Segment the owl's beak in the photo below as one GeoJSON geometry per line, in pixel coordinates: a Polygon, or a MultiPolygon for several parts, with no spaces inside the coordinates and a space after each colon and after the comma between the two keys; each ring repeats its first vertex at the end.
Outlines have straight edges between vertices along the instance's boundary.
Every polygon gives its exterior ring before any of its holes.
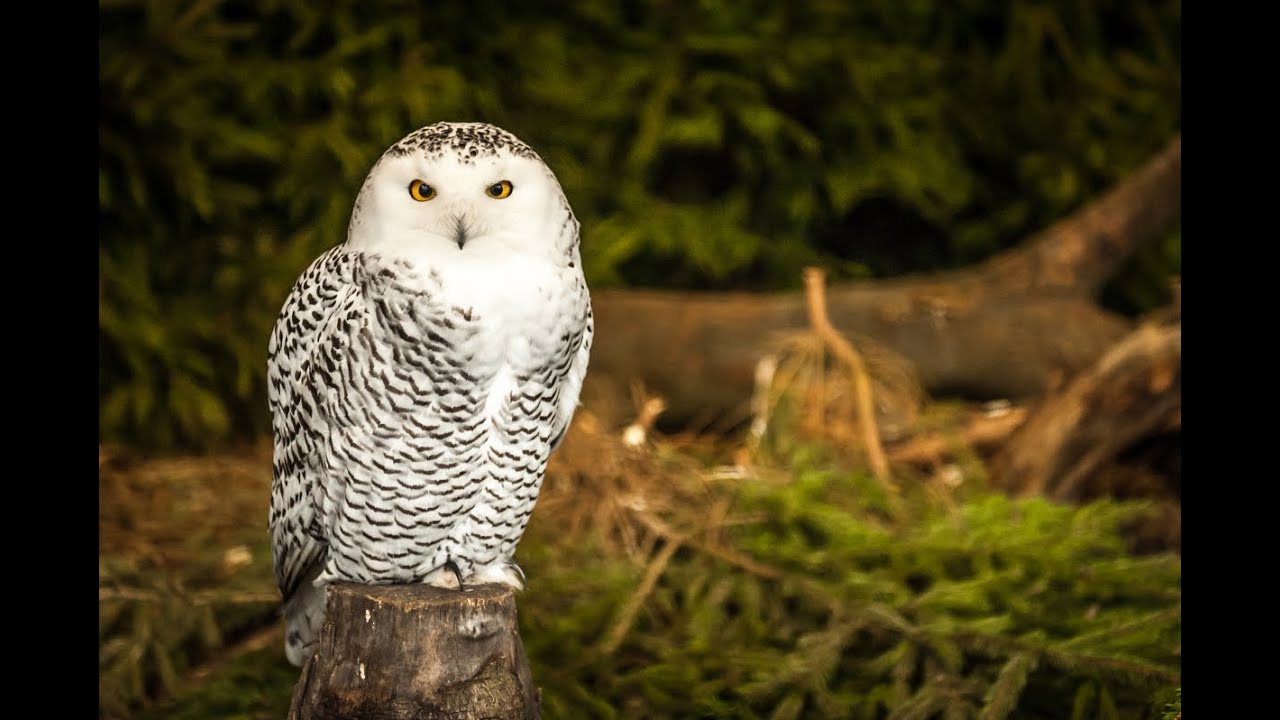
{"type": "Polygon", "coordinates": [[[471,231],[467,216],[459,212],[450,214],[451,227],[453,238],[461,250],[469,237],[471,231]]]}

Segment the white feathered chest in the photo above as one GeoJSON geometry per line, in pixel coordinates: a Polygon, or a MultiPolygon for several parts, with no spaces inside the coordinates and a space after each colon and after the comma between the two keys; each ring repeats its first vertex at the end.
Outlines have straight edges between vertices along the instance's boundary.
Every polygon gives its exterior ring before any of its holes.
{"type": "Polygon", "coordinates": [[[318,390],[312,425],[319,429],[316,473],[323,478],[321,504],[330,552],[321,580],[349,579],[367,582],[413,582],[451,561],[462,577],[469,577],[476,567],[509,560],[533,508],[552,446],[564,429],[556,417],[567,410],[560,401],[578,393],[567,376],[587,327],[585,286],[538,268],[500,285],[502,292],[487,298],[473,291],[466,273],[451,273],[368,256],[354,278],[359,298],[334,309],[330,361],[313,367],[309,386],[318,390]]]}

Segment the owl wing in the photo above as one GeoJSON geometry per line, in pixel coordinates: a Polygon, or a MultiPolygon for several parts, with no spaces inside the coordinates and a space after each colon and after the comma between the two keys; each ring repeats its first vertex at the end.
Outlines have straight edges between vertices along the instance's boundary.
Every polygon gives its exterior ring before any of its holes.
{"type": "Polygon", "coordinates": [[[326,360],[320,356],[331,347],[328,337],[336,332],[337,308],[349,304],[359,291],[352,279],[354,258],[337,246],[317,258],[296,282],[275,324],[268,347],[268,398],[274,435],[272,492],[269,519],[276,581],[285,600],[291,597],[304,577],[324,559],[327,546],[322,526],[321,499],[324,493],[320,451],[323,428],[315,397],[316,365],[326,360]]]}
{"type": "Polygon", "coordinates": [[[585,282],[578,280],[581,289],[583,320],[579,337],[572,339],[576,346],[569,359],[569,364],[563,377],[559,403],[553,425],[551,448],[552,453],[558,447],[563,438],[572,419],[579,401],[580,392],[587,370],[594,331],[594,320],[589,296],[586,291],[585,282]]]}

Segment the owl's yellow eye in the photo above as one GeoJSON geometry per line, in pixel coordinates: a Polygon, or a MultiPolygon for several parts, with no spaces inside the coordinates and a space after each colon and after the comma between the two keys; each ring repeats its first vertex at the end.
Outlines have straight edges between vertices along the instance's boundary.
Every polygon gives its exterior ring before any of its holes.
{"type": "Polygon", "coordinates": [[[513,186],[510,181],[504,180],[489,186],[486,190],[486,194],[492,198],[497,199],[504,199],[512,194],[513,186]]]}
{"type": "Polygon", "coordinates": [[[420,202],[424,202],[430,200],[436,196],[436,192],[433,187],[420,180],[414,179],[409,186],[409,192],[412,198],[420,202]]]}

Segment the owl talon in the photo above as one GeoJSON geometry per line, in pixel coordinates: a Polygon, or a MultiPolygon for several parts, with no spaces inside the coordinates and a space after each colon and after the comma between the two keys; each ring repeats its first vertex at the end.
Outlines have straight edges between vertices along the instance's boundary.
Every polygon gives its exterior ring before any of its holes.
{"type": "Polygon", "coordinates": [[[467,589],[464,584],[462,574],[456,563],[450,560],[445,563],[445,568],[449,569],[453,574],[457,583],[457,590],[465,592],[467,589]]]}
{"type": "Polygon", "coordinates": [[[484,584],[489,583],[505,585],[517,591],[523,591],[525,587],[525,577],[523,571],[514,563],[508,561],[477,567],[472,576],[472,584],[484,584]]]}
{"type": "Polygon", "coordinates": [[[449,562],[428,573],[421,581],[424,584],[445,589],[461,589],[462,585],[461,577],[458,572],[456,566],[449,562]]]}

